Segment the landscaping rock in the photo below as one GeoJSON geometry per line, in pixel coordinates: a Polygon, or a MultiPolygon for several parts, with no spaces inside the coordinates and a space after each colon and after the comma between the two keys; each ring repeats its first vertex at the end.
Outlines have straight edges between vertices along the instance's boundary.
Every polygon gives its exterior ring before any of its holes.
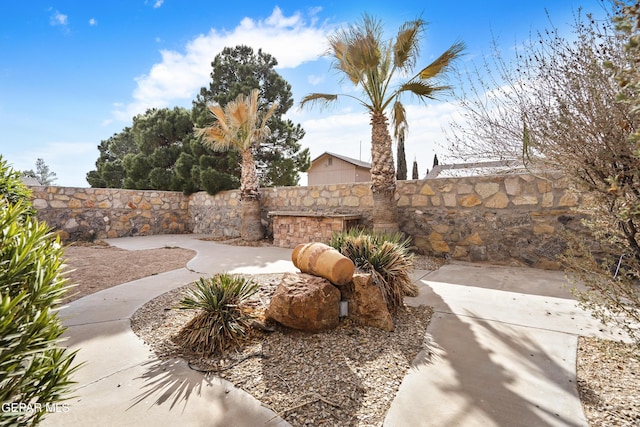
{"type": "Polygon", "coordinates": [[[326,279],[302,273],[286,273],[272,297],[268,308],[265,317],[274,320],[283,325],[292,328],[305,331],[314,332],[331,329],[337,327],[339,323],[339,311],[340,291],[326,279]]]}
{"type": "Polygon", "coordinates": [[[371,274],[355,273],[351,284],[345,288],[341,288],[342,294],[342,298],[349,301],[348,316],[360,325],[373,327],[387,331],[393,331],[394,327],[393,320],[379,288],[373,284],[371,274]]]}

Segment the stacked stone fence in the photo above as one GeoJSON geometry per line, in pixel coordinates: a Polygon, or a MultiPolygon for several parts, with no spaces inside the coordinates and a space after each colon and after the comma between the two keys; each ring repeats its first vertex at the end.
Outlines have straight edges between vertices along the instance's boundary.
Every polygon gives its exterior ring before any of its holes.
{"type": "Polygon", "coordinates": [[[38,218],[54,228],[63,240],[68,241],[90,240],[108,238],[143,235],[185,233],[189,232],[188,197],[176,192],[89,188],[60,187],[51,186],[47,187],[31,187],[33,194],[33,206],[38,210],[38,218]]]}
{"type": "MultiPolygon", "coordinates": [[[[556,172],[538,175],[522,174],[398,181],[396,196],[401,231],[411,235],[416,251],[460,260],[518,264],[544,268],[559,268],[558,258],[565,246],[559,231],[569,229],[575,231],[581,230],[580,215],[573,210],[581,204],[581,196],[570,189],[566,179],[556,172]]],[[[34,187],[34,204],[41,218],[58,229],[68,239],[84,238],[88,231],[96,238],[171,233],[197,233],[219,238],[239,237],[241,220],[239,191],[233,190],[211,195],[201,192],[188,196],[172,192],[52,187],[34,187]]],[[[279,187],[262,189],[262,218],[271,238],[273,233],[271,212],[308,212],[314,215],[326,213],[352,214],[360,217],[360,226],[372,226],[372,196],[369,182],[301,187],[279,187]]]]}
{"type": "Polygon", "coordinates": [[[582,196],[571,189],[567,180],[560,173],[547,173],[542,175],[516,174],[483,177],[451,178],[403,182],[398,187],[398,205],[401,230],[413,236],[414,245],[421,251],[467,261],[488,261],[494,263],[523,265],[541,268],[556,269],[561,267],[558,258],[567,248],[561,232],[584,233],[581,221],[583,215],[576,210],[582,203],[582,196]]]}

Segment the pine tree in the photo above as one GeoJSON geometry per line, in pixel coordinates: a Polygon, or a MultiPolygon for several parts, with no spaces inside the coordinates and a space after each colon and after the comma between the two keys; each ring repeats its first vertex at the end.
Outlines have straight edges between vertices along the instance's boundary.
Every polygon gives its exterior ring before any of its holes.
{"type": "Polygon", "coordinates": [[[46,164],[42,158],[38,158],[36,162],[36,171],[30,170],[23,171],[21,175],[34,178],[39,181],[41,185],[47,186],[53,184],[54,181],[57,180],[56,173],[50,170],[49,166],[46,164]]]}
{"type": "Polygon", "coordinates": [[[407,180],[407,167],[405,151],[404,140],[404,135],[401,133],[397,139],[397,163],[396,180],[407,180]]]}

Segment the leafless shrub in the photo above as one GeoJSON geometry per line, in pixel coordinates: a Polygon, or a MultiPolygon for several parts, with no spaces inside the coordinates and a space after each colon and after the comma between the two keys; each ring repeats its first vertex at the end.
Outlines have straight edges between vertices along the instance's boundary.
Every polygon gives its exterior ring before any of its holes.
{"type": "Polygon", "coordinates": [[[533,168],[550,168],[564,172],[587,201],[579,208],[588,216],[584,223],[591,235],[589,240],[566,233],[569,249],[564,259],[567,270],[575,280],[585,283],[588,291],[576,293],[581,302],[603,321],[615,323],[622,327],[640,344],[640,153],[638,149],[640,117],[640,103],[637,96],[640,85],[637,10],[616,2],[603,20],[576,12],[571,34],[564,37],[556,27],[539,32],[516,51],[515,60],[510,64],[495,51],[495,61],[466,75],[479,77],[460,98],[466,124],[455,126],[450,145],[455,154],[465,158],[522,159],[523,163],[533,168]]]}

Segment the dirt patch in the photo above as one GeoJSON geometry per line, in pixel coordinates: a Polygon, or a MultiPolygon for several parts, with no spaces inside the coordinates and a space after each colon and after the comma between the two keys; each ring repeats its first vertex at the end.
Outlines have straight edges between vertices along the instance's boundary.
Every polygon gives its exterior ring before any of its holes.
{"type": "Polygon", "coordinates": [[[134,280],[185,267],[188,261],[194,257],[196,252],[192,250],[180,248],[165,248],[131,251],[113,247],[103,242],[98,242],[91,244],[75,244],[66,248],[64,258],[67,274],[71,284],[75,284],[64,301],[68,303],[95,292],[134,280]]]}

